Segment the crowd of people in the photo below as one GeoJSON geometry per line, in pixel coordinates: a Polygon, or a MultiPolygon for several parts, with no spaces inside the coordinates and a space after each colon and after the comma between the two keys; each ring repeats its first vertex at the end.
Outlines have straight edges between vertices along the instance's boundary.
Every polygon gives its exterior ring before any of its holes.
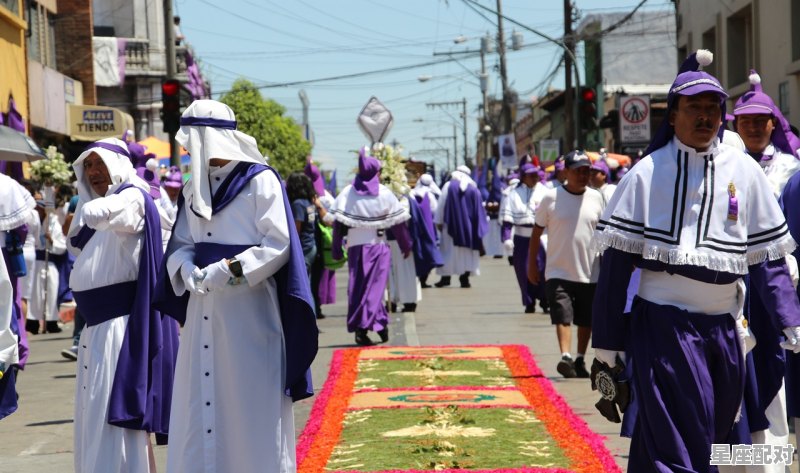
{"type": "MultiPolygon", "coordinates": [[[[151,433],[158,444],[169,440],[166,471],[295,471],[293,402],[314,395],[310,366],[316,354],[321,307],[336,301],[335,271],[348,265],[346,329],[360,347],[388,341],[391,312],[415,312],[423,296],[459,281],[460,288],[472,288],[482,256],[507,257],[520,291],[522,313],[548,313],[561,355],[555,370],[566,378],[587,378],[604,393],[598,409],[631,437],[629,472],[716,471],[712,444],[790,444],[788,419],[800,419],[800,315],[796,241],[800,241],[800,141],[752,71],[750,88],[726,114],[727,93],[716,78],[700,69],[711,62],[710,52],[700,50],[685,61],[668,94],[667,115],[647,150],[628,168],[601,153],[594,161],[582,150],[569,151],[545,168],[536,156],[524,155],[515,169],[501,169],[494,157],[476,171],[461,165],[438,183],[429,173],[417,176],[415,187],[387,185],[374,147],[359,150],[356,178],[335,196],[326,190],[321,171],[312,161],[283,180],[269,164],[253,138],[237,130],[233,110],[214,100],[197,100],[184,111],[176,140],[189,151],[191,176],[185,184],[179,168],[162,169],[130,135],[96,141],[74,160],[75,191],[38,189],[0,174],[0,400],[0,419],[16,411],[15,378],[29,356],[28,336],[59,331],[59,308],[75,306],[74,342],[61,354],[78,362],[75,393],[75,469],[80,472],[155,471],[151,433]],[[590,341],[594,349],[594,364],[586,363],[590,341]],[[577,325],[577,349],[573,352],[572,325],[577,325]],[[433,270],[441,278],[429,285],[433,270]]],[[[783,471],[785,461],[746,471],[783,471]]]]}

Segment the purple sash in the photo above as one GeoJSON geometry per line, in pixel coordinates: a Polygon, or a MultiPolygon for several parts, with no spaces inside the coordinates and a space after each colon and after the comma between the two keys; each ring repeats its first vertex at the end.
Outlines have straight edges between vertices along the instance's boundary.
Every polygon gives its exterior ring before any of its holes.
{"type": "MultiPolygon", "coordinates": [[[[313,300],[301,246],[285,189],[282,188],[283,203],[286,210],[287,226],[290,233],[289,262],[274,275],[277,287],[286,354],[285,393],[295,401],[307,398],[314,394],[310,368],[318,349],[318,334],[313,300]]],[[[278,172],[266,165],[242,162],[238,164],[212,197],[212,215],[218,213],[244,189],[251,179],[261,172],[269,170],[282,182],[278,172]]],[[[167,275],[166,266],[172,247],[170,243],[159,274],[159,283],[152,304],[184,323],[189,297],[188,291],[181,296],[176,296],[167,275]]],[[[226,245],[207,243],[196,243],[195,264],[200,267],[240,253],[251,246],[226,245]]],[[[179,198],[178,220],[184,204],[183,199],[179,198]]]]}

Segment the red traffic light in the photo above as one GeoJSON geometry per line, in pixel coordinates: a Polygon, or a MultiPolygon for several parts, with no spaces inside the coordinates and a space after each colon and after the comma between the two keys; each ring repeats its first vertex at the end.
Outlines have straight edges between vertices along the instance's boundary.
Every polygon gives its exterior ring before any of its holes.
{"type": "Polygon", "coordinates": [[[179,80],[168,80],[162,83],[162,94],[165,96],[177,96],[180,92],[180,88],[181,86],[179,80]]]}
{"type": "Polygon", "coordinates": [[[581,95],[582,101],[587,102],[594,102],[596,98],[596,94],[594,89],[590,88],[583,88],[581,92],[581,95]]]}

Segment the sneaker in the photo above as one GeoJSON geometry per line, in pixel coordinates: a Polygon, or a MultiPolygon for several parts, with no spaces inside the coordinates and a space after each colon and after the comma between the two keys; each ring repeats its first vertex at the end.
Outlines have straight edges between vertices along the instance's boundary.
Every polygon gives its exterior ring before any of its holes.
{"type": "Polygon", "coordinates": [[[79,346],[75,345],[71,347],[72,348],[62,350],[61,355],[65,358],[72,361],[77,361],[78,357],[78,347],[79,346]]]}
{"type": "Polygon", "coordinates": [[[577,357],[574,362],[574,370],[578,378],[590,378],[590,373],[586,370],[585,364],[584,357],[577,357]]]}
{"type": "Polygon", "coordinates": [[[578,377],[575,368],[575,363],[572,358],[565,356],[564,355],[557,365],[557,370],[560,374],[566,378],[573,378],[578,377]]]}

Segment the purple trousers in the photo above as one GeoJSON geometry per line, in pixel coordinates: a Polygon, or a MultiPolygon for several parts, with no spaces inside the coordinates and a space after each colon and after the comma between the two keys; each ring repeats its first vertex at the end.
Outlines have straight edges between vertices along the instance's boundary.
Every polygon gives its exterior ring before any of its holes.
{"type": "Polygon", "coordinates": [[[357,329],[379,331],[388,326],[389,320],[384,301],[384,292],[387,286],[391,263],[391,254],[390,247],[385,244],[365,244],[348,248],[348,261],[349,273],[347,326],[348,332],[353,332],[357,329]]]}
{"type": "Polygon", "coordinates": [[[319,302],[321,305],[330,304],[334,304],[336,301],[336,287],[335,270],[327,269],[323,269],[321,273],[320,280],[318,288],[319,302]]]}
{"type": "Polygon", "coordinates": [[[541,283],[538,285],[533,285],[528,281],[527,272],[529,251],[530,237],[525,237],[514,235],[513,240],[514,244],[514,248],[512,256],[512,261],[516,276],[521,291],[523,307],[533,304],[538,299],[544,308],[547,304],[544,292],[544,276],[546,264],[546,254],[544,248],[540,245],[539,251],[537,257],[537,262],[539,270],[541,283]]]}
{"type": "Polygon", "coordinates": [[[726,443],[742,399],[744,384],[744,362],[736,333],[734,319],[728,314],[710,315],[685,311],[672,306],[654,304],[637,297],[631,314],[630,352],[633,359],[633,382],[638,404],[638,412],[631,441],[628,471],[637,473],[718,472],[717,466],[709,466],[712,443],[726,443]]]}

